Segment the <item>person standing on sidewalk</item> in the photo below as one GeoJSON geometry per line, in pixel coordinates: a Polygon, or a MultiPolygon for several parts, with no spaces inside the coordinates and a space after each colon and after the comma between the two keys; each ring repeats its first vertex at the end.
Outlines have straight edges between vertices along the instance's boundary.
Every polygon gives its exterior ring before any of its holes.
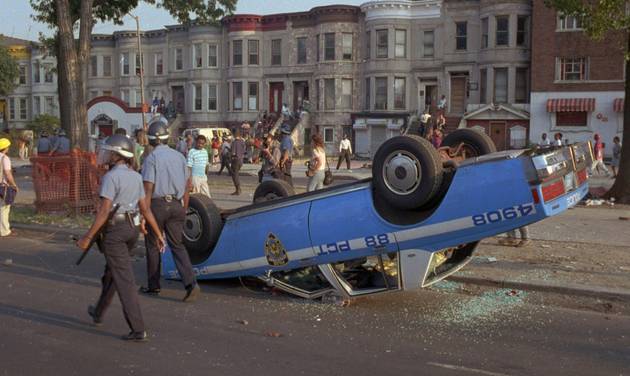
{"type": "Polygon", "coordinates": [[[47,131],[43,131],[40,135],[37,145],[37,155],[42,156],[46,155],[49,153],[52,146],[51,145],[50,139],[48,137],[49,135],[47,131]]]}
{"type": "Polygon", "coordinates": [[[351,143],[346,134],[344,134],[339,146],[339,156],[337,165],[336,170],[340,170],[339,169],[343,160],[345,159],[348,172],[351,172],[351,160],[352,150],[351,143]]]}
{"type": "Polygon", "coordinates": [[[606,176],[610,176],[610,172],[604,162],[604,150],[605,146],[600,137],[597,133],[594,136],[595,143],[593,147],[596,161],[595,170],[599,173],[601,168],[606,176]]]}
{"type": "Polygon", "coordinates": [[[247,146],[245,141],[241,137],[240,130],[237,129],[235,133],[235,138],[231,145],[231,151],[230,170],[232,177],[233,183],[235,187],[235,192],[232,193],[232,195],[241,195],[240,177],[239,176],[240,170],[243,164],[243,160],[245,156],[247,146]]]}
{"type": "Polygon", "coordinates": [[[13,175],[11,161],[8,155],[8,150],[11,144],[10,140],[6,138],[0,138],[0,193],[2,193],[2,197],[0,197],[0,237],[15,236],[15,233],[11,231],[9,220],[9,217],[12,200],[8,197],[10,194],[16,194],[19,190],[13,175]],[[13,193],[8,192],[13,189],[13,193]]]}
{"type": "Polygon", "coordinates": [[[531,243],[529,236],[529,231],[528,226],[524,226],[517,229],[511,230],[506,233],[506,238],[499,240],[499,244],[509,246],[522,247],[526,246],[531,243]],[[517,230],[520,234],[520,241],[517,237],[517,230]]]}
{"type": "Polygon", "coordinates": [[[86,252],[91,241],[105,225],[100,245],[106,260],[105,270],[102,279],[102,291],[96,306],[89,305],[88,313],[92,318],[94,324],[98,326],[102,324],[103,315],[111,303],[115,293],[117,292],[123,309],[123,313],[131,331],[121,339],[142,342],[148,340],[139,302],[130,253],[135,246],[140,232],[140,221],[138,209],[156,235],[156,245],[162,251],[164,247],[164,240],[155,219],[144,198],[145,194],[141,176],[129,167],[132,163],[134,156],[134,145],[126,136],[114,135],[109,137],[99,152],[97,164],[108,166],[110,170],[102,177],[99,195],[101,199],[94,222],[85,235],[77,241],[77,246],[86,252]],[[108,223],[108,217],[114,205],[119,205],[117,211],[108,223]]]}
{"type": "Polygon", "coordinates": [[[291,130],[289,124],[283,124],[280,129],[280,132],[282,136],[280,147],[281,153],[281,157],[279,165],[283,173],[283,179],[292,186],[293,186],[291,171],[292,167],[292,160],[293,150],[294,144],[291,135],[291,130]]]}
{"type": "Polygon", "coordinates": [[[220,149],[220,168],[216,175],[220,175],[225,167],[229,175],[231,173],[230,161],[231,155],[231,143],[228,137],[223,137],[223,142],[220,149]]]}
{"type": "Polygon", "coordinates": [[[616,136],[613,138],[612,157],[612,161],[611,165],[613,173],[613,177],[616,178],[618,174],[619,164],[620,164],[621,152],[621,144],[620,137],[616,136]]]}
{"type": "Polygon", "coordinates": [[[172,149],[167,145],[169,137],[168,130],[168,125],[165,119],[159,118],[151,121],[148,128],[148,137],[150,144],[155,147],[152,153],[145,159],[142,170],[146,198],[155,217],[160,231],[150,230],[146,239],[148,287],[141,287],[141,292],[152,295],[160,294],[160,277],[161,263],[160,250],[158,241],[159,233],[165,232],[175,264],[186,291],[183,302],[191,302],[197,299],[200,289],[197,283],[189,256],[183,244],[182,238],[189,198],[190,177],[185,159],[182,154],[172,149]]]}
{"type": "Polygon", "coordinates": [[[312,154],[312,158],[308,163],[308,167],[306,174],[309,178],[307,185],[307,192],[309,192],[324,188],[324,182],[326,166],[326,157],[323,139],[318,133],[311,136],[312,154]]]}
{"type": "Polygon", "coordinates": [[[209,159],[207,150],[205,148],[207,140],[205,136],[199,135],[196,140],[195,148],[190,150],[188,154],[187,165],[190,169],[192,181],[192,193],[199,193],[211,197],[208,185],[207,171],[209,166],[209,159]]]}

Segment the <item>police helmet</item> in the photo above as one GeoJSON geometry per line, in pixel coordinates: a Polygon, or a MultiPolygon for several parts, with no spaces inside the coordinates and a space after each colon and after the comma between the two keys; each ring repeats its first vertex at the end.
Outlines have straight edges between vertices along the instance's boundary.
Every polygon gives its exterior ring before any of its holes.
{"type": "Polygon", "coordinates": [[[147,138],[151,141],[161,140],[161,141],[169,139],[168,125],[168,121],[163,117],[159,118],[155,118],[151,120],[148,126],[147,138]]]}
{"type": "Polygon", "coordinates": [[[67,135],[65,130],[64,129],[60,129],[58,133],[59,136],[65,136],[67,135]]]}
{"type": "Polygon", "coordinates": [[[53,132],[53,134],[57,136],[58,135],[59,135],[62,130],[61,128],[55,128],[53,132]]]}
{"type": "Polygon", "coordinates": [[[100,148],[97,163],[100,164],[106,164],[110,162],[112,154],[116,154],[126,159],[134,158],[134,146],[131,140],[125,136],[119,135],[113,135],[108,137],[100,148]]]}
{"type": "Polygon", "coordinates": [[[280,127],[280,132],[283,134],[291,134],[291,129],[289,125],[285,123],[280,127]]]}
{"type": "Polygon", "coordinates": [[[46,131],[42,131],[40,137],[44,138],[49,136],[49,133],[46,131]]]}

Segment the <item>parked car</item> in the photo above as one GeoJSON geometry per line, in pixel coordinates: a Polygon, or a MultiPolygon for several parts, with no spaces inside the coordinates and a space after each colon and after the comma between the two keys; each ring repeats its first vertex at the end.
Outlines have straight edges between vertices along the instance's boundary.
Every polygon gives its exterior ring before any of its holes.
{"type": "MultiPolygon", "coordinates": [[[[185,230],[185,242],[199,280],[251,276],[301,297],[314,298],[333,292],[350,297],[396,290],[407,290],[428,286],[454,273],[470,261],[480,240],[557,215],[578,203],[588,191],[588,170],[593,160],[590,144],[497,152],[488,136],[469,129],[461,129],[444,138],[443,147],[436,151],[428,141],[414,136],[399,136],[388,140],[378,149],[373,162],[373,178],[302,194],[294,195],[291,187],[279,179],[261,183],[254,196],[255,203],[236,210],[221,212],[207,196],[192,195],[185,230]]],[[[163,256],[163,273],[166,278],[179,278],[171,254],[168,250],[163,256]]]]}
{"type": "Polygon", "coordinates": [[[200,134],[204,136],[209,140],[211,140],[215,137],[221,139],[224,137],[232,137],[232,134],[230,130],[226,128],[190,128],[184,130],[183,137],[185,137],[189,134],[192,134],[195,139],[200,134]]]}

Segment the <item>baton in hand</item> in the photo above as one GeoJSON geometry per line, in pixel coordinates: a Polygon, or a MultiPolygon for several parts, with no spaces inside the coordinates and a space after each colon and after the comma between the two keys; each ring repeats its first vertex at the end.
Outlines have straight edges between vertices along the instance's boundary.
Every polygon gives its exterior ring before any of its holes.
{"type": "MultiPolygon", "coordinates": [[[[99,228],[96,234],[92,239],[89,244],[87,248],[81,255],[76,262],[75,265],[80,265],[94,244],[96,243],[99,249],[102,251],[101,246],[101,239],[102,235],[108,224],[110,222],[120,206],[120,204],[115,204],[109,213],[106,221],[101,228],[99,228]]],[[[75,242],[77,241],[76,237],[72,237],[75,242]]]]}

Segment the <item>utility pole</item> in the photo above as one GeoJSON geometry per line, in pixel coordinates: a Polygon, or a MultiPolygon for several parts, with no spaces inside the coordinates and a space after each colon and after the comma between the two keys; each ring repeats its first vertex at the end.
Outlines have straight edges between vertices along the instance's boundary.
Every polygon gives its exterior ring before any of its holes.
{"type": "Polygon", "coordinates": [[[144,66],[142,49],[140,32],[139,17],[134,15],[130,14],[131,17],[135,19],[137,27],[137,47],[139,56],[140,68],[140,82],[141,102],[142,128],[146,131],[147,126],[145,118],[145,107],[144,84],[144,66]]]}

